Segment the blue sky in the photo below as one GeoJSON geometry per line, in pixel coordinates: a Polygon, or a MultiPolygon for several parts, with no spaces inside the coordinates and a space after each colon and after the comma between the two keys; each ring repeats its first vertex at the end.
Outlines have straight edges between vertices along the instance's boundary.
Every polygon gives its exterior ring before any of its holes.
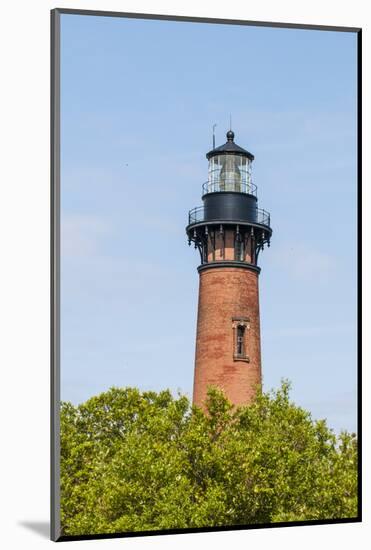
{"type": "Polygon", "coordinates": [[[185,230],[188,210],[201,203],[201,185],[207,178],[206,152],[212,147],[211,128],[215,122],[217,146],[224,143],[231,113],[237,143],[254,154],[253,181],[258,187],[259,206],[270,211],[273,234],[271,246],[260,255],[260,296],[264,390],[278,387],[282,378],[291,379],[294,402],[312,411],[314,418],[326,418],[332,428],[356,430],[356,35],[348,33],[126,19],[62,14],[62,83],[61,122],[62,129],[61,206],[61,398],[77,403],[114,385],[159,390],[166,387],[192,396],[198,285],[198,253],[187,245],[185,230]]]}

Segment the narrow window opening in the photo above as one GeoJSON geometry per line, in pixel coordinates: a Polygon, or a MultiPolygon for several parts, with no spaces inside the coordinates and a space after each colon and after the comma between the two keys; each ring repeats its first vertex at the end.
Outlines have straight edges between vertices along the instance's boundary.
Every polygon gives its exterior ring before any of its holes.
{"type": "Polygon", "coordinates": [[[240,234],[237,234],[235,241],[235,260],[240,261],[244,261],[244,243],[242,239],[240,234]]]}
{"type": "Polygon", "coordinates": [[[203,263],[208,263],[208,244],[207,239],[203,244],[203,263]]]}
{"type": "Polygon", "coordinates": [[[245,337],[245,327],[241,325],[240,324],[237,328],[237,332],[236,351],[236,355],[239,357],[244,357],[245,355],[245,341],[244,343],[245,337]]]}

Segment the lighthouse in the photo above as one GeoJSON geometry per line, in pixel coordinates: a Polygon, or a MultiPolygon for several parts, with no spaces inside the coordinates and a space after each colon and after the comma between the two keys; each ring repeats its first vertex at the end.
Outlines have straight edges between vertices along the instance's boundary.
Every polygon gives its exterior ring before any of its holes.
{"type": "Polygon", "coordinates": [[[202,186],[202,206],[191,209],[186,230],[189,244],[193,244],[200,254],[198,307],[193,395],[193,403],[203,408],[209,387],[217,387],[223,390],[227,398],[236,406],[250,403],[262,382],[258,278],[260,271],[257,258],[266,244],[269,248],[272,232],[269,213],[258,208],[257,187],[252,181],[252,154],[235,143],[233,130],[228,130],[226,143],[209,151],[206,155],[208,162],[208,180],[202,186]]]}

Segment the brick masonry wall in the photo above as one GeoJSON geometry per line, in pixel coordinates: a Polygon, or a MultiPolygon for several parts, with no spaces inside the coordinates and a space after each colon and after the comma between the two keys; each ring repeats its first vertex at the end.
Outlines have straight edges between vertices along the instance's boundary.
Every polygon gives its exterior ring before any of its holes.
{"type": "Polygon", "coordinates": [[[252,270],[230,267],[208,268],[200,272],[195,367],[193,401],[197,406],[202,406],[205,399],[208,385],[215,386],[222,388],[230,401],[236,405],[249,403],[254,396],[256,385],[261,385],[260,319],[259,312],[258,273],[252,270]],[[233,318],[249,318],[248,327],[245,334],[246,352],[250,362],[234,359],[234,337],[233,318]]]}
{"type": "MultiPolygon", "coordinates": [[[[214,261],[233,260],[235,259],[235,230],[231,229],[224,229],[224,236],[221,235],[217,228],[215,231],[215,242],[214,239],[214,231],[210,229],[208,240],[208,262],[214,261]],[[215,243],[215,251],[214,248],[214,241],[215,243]]],[[[244,261],[251,262],[251,237],[244,237],[243,240],[245,248],[245,254],[244,261]]]]}

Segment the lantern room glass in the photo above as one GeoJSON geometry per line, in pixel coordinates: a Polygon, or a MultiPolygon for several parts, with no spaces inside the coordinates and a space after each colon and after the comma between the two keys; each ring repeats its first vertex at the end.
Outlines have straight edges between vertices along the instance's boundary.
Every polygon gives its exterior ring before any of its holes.
{"type": "Polygon", "coordinates": [[[209,192],[227,191],[249,193],[253,191],[252,187],[251,168],[251,160],[247,157],[243,155],[233,154],[222,154],[211,157],[209,161],[208,182],[209,192]]]}

